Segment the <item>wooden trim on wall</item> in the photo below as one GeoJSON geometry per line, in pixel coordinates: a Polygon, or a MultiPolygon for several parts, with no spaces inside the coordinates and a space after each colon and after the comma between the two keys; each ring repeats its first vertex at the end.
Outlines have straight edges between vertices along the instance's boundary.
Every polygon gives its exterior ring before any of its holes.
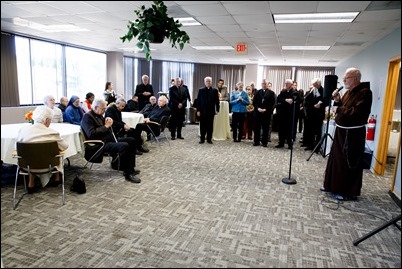
{"type": "Polygon", "coordinates": [[[391,120],[392,120],[395,101],[398,83],[400,66],[401,56],[393,58],[391,61],[390,59],[387,78],[387,85],[385,90],[383,112],[382,110],[381,128],[379,134],[378,145],[377,147],[378,149],[376,157],[377,161],[375,162],[374,169],[374,173],[381,175],[384,174],[387,157],[391,126],[391,120]]]}

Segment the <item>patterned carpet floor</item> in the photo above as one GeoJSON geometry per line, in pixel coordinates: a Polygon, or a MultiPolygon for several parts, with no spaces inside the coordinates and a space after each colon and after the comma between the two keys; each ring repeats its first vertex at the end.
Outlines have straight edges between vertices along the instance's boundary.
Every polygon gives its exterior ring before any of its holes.
{"type": "Polygon", "coordinates": [[[283,184],[280,180],[289,176],[290,149],[276,149],[277,134],[273,132],[273,142],[266,147],[253,147],[249,139],[238,144],[231,141],[214,141],[214,145],[198,143],[198,125],[187,125],[183,130],[184,140],[162,141],[161,146],[154,143],[149,144],[150,152],[137,157],[137,169],[141,170],[141,184],[135,184],[125,181],[122,173],[110,169],[109,159],[105,158],[103,164],[94,164],[93,169],[83,168],[85,161],[79,156],[71,157],[71,166],[66,168],[66,204],[61,206],[61,187],[44,189],[32,195],[25,195],[16,210],[12,209],[13,186],[1,187],[1,255],[5,267],[67,268],[88,267],[260,267],[296,267],[401,268],[401,232],[392,225],[356,246],[352,242],[399,214],[400,209],[389,196],[390,175],[378,176],[364,170],[362,195],[357,201],[337,202],[331,195],[318,191],[322,183],[327,159],[315,153],[310,160],[306,161],[310,154],[296,143],[293,152],[291,176],[298,182],[294,185],[283,184]],[[80,195],[68,191],[76,174],[85,180],[88,193],[80,195]]]}

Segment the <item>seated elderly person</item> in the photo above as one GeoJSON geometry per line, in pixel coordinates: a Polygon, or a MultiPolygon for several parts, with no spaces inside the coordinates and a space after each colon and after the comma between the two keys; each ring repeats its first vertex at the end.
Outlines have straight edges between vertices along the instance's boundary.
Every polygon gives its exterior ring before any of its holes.
{"type": "MultiPolygon", "coordinates": [[[[52,109],[46,106],[38,106],[33,112],[32,117],[34,121],[34,124],[26,126],[20,129],[17,138],[16,142],[32,142],[57,141],[60,150],[63,151],[67,149],[69,145],[61,138],[59,133],[49,127],[53,117],[53,113],[52,109]]],[[[35,184],[34,179],[36,175],[33,172],[29,176],[28,188],[27,189],[28,193],[31,194],[35,191],[35,184]]],[[[39,174],[36,176],[39,176],[43,187],[47,185],[50,181],[50,177],[48,173],[44,174],[39,174]]],[[[60,181],[60,176],[57,172],[54,177],[55,182],[51,185],[57,185],[60,181]]],[[[61,172],[61,166],[60,169],[61,172]]]]}
{"type": "Polygon", "coordinates": [[[118,98],[114,104],[110,104],[105,113],[105,117],[109,117],[113,119],[113,124],[112,128],[117,137],[122,137],[126,136],[133,137],[135,141],[137,150],[136,155],[142,155],[142,152],[149,152],[149,150],[145,147],[142,139],[139,133],[135,131],[135,129],[128,126],[122,119],[122,112],[126,105],[126,101],[122,98],[118,98]]]}
{"type": "Polygon", "coordinates": [[[48,107],[53,110],[53,115],[52,122],[55,123],[62,123],[63,121],[63,115],[62,110],[55,106],[55,99],[52,95],[48,95],[44,97],[44,105],[48,107]]]}
{"type": "Polygon", "coordinates": [[[143,114],[145,118],[149,117],[149,113],[157,106],[157,101],[155,96],[151,96],[149,100],[151,102],[145,105],[145,106],[139,113],[143,114]]]}
{"type": "Polygon", "coordinates": [[[120,160],[120,169],[124,171],[124,176],[126,180],[135,183],[139,183],[142,181],[134,175],[140,174],[140,171],[135,169],[135,164],[136,160],[135,156],[136,148],[134,139],[131,137],[122,137],[116,139],[112,128],[113,124],[113,119],[109,117],[105,119],[103,115],[107,107],[107,102],[97,98],[92,104],[92,109],[87,113],[85,113],[81,122],[81,127],[84,132],[87,139],[92,140],[102,140],[105,144],[103,148],[103,153],[119,154],[120,160]]]}
{"type": "Polygon", "coordinates": [[[126,106],[124,107],[123,111],[128,112],[139,112],[139,108],[138,97],[139,96],[133,95],[131,99],[126,102],[126,106]]]}
{"type": "Polygon", "coordinates": [[[65,113],[65,111],[68,105],[69,100],[68,99],[68,98],[63,96],[63,97],[60,98],[60,105],[59,103],[58,107],[62,112],[63,117],[63,121],[66,122],[65,113]]]}
{"type": "Polygon", "coordinates": [[[160,134],[160,129],[158,124],[159,124],[163,116],[169,116],[171,112],[170,111],[169,107],[167,105],[168,100],[166,96],[163,95],[159,97],[158,101],[158,105],[149,113],[147,118],[144,119],[144,123],[138,123],[135,130],[141,134],[142,131],[145,131],[149,135],[151,132],[149,128],[151,128],[152,132],[157,136],[161,135],[160,134]]]}
{"type": "Polygon", "coordinates": [[[71,124],[80,125],[84,113],[82,109],[80,104],[80,100],[78,96],[73,95],[70,99],[67,107],[64,114],[65,117],[65,121],[71,123],[71,124]]]}

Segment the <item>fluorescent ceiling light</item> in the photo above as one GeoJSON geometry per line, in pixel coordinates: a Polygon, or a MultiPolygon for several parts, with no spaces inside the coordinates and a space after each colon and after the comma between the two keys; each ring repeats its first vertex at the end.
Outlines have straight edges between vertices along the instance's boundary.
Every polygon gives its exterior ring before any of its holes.
{"type": "Polygon", "coordinates": [[[233,50],[235,49],[231,46],[193,46],[191,47],[197,50],[233,50]]]}
{"type": "MultiPolygon", "coordinates": [[[[137,47],[132,48],[134,47],[130,48],[119,48],[119,49],[127,52],[131,52],[136,53],[143,52],[143,50],[141,50],[137,47]]],[[[151,51],[155,51],[157,49],[150,48],[151,51]]]]}
{"type": "Polygon", "coordinates": [[[360,12],[346,12],[344,13],[321,13],[299,14],[274,14],[273,17],[275,23],[307,23],[349,23],[353,21],[357,16],[360,12]]]}
{"type": "Polygon", "coordinates": [[[193,18],[191,17],[185,17],[181,18],[174,18],[175,22],[177,20],[184,26],[195,26],[202,25],[202,24],[193,18]]]}
{"type": "Polygon", "coordinates": [[[43,31],[46,32],[71,32],[90,31],[87,29],[81,28],[70,24],[64,25],[46,25],[37,23],[23,19],[16,17],[17,18],[13,18],[13,23],[16,25],[30,28],[43,31]]]}
{"type": "Polygon", "coordinates": [[[327,50],[331,47],[329,46],[282,46],[282,50],[327,50]]]}

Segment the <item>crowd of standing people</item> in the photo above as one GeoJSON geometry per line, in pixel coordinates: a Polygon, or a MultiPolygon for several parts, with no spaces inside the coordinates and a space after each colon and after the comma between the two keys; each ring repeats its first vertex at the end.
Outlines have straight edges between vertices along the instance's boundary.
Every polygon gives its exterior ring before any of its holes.
{"type": "MultiPolygon", "coordinates": [[[[35,123],[34,127],[29,126],[21,130],[18,136],[18,141],[36,141],[33,132],[57,141],[61,151],[68,147],[57,132],[49,128],[50,122],[59,123],[66,122],[81,126],[86,139],[102,140],[104,144],[102,151],[120,159],[118,168],[112,161],[112,169],[121,169],[126,180],[135,183],[142,182],[137,175],[141,172],[136,168],[136,156],[148,152],[141,135],[145,131],[149,140],[151,134],[158,136],[160,132],[160,123],[163,117],[169,117],[169,127],[171,140],[184,139],[182,130],[188,104],[195,109],[200,128],[200,144],[208,143],[213,144],[214,117],[220,112],[220,102],[228,102],[232,117],[231,125],[233,142],[238,143],[245,139],[252,140],[254,146],[266,147],[271,140],[271,135],[274,113],[278,127],[278,143],[274,148],[283,148],[286,142],[289,149],[293,148],[297,132],[302,133],[302,146],[307,150],[316,150],[322,136],[322,127],[325,114],[325,109],[332,100],[324,97],[324,90],[320,78],[314,78],[311,82],[311,88],[306,92],[302,89],[297,89],[297,82],[290,79],[284,80],[284,87],[277,95],[272,89],[272,83],[266,79],[262,79],[260,89],[256,89],[254,81],[247,87],[241,81],[236,84],[233,91],[229,91],[222,78],[217,81],[217,88],[213,87],[213,78],[208,76],[204,78],[204,87],[199,89],[196,99],[192,102],[189,90],[180,77],[173,79],[167,95],[160,95],[157,100],[147,75],[143,75],[141,83],[137,85],[131,99],[127,101],[116,93],[111,82],[106,82],[103,99],[96,99],[92,92],[88,92],[83,103],[75,94],[71,98],[61,97],[59,106],[55,106],[55,98],[49,95],[44,98],[44,106],[38,108],[34,111],[35,123]],[[122,111],[142,113],[145,120],[134,128],[127,125],[122,118],[122,111]]],[[[361,74],[357,68],[348,68],[343,79],[347,92],[341,97],[337,90],[333,91],[332,97],[336,111],[335,122],[337,126],[332,147],[325,172],[325,177],[322,191],[333,192],[339,200],[354,199],[359,196],[362,185],[362,156],[364,152],[365,134],[365,126],[371,109],[372,91],[360,82],[361,74]]],[[[33,193],[33,178],[31,177],[28,186],[28,192],[33,193]]],[[[50,179],[42,180],[43,187],[50,179]]]]}

